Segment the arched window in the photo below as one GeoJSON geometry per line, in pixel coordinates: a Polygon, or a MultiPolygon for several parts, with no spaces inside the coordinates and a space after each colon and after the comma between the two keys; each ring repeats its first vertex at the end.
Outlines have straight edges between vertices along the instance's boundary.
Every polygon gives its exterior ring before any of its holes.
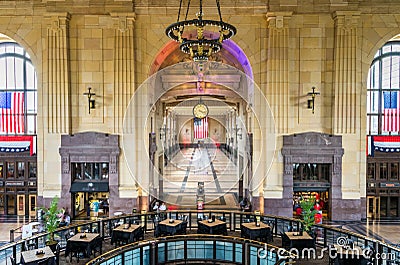
{"type": "Polygon", "coordinates": [[[19,44],[12,42],[4,42],[0,44],[0,135],[36,135],[37,131],[36,121],[37,117],[37,79],[35,70],[30,58],[26,52],[19,44]]]}
{"type": "Polygon", "coordinates": [[[399,135],[400,129],[400,45],[400,41],[394,40],[388,42],[376,53],[369,72],[367,87],[367,130],[368,135],[399,135]]]}

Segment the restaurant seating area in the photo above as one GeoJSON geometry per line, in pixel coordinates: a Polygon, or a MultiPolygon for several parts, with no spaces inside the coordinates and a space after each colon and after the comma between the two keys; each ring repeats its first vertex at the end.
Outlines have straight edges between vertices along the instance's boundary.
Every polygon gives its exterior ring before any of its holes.
{"type": "MultiPolygon", "coordinates": [[[[371,253],[378,251],[397,255],[395,259],[400,260],[400,250],[390,247],[383,242],[377,244],[376,240],[364,237],[348,231],[322,225],[315,225],[312,229],[312,233],[301,232],[301,222],[297,219],[272,216],[263,216],[239,212],[227,212],[221,211],[202,213],[195,211],[188,211],[184,213],[177,211],[165,213],[165,219],[159,218],[154,213],[144,214],[123,215],[84,223],[74,223],[67,227],[60,228],[56,233],[55,237],[58,242],[56,249],[52,251],[45,243],[46,234],[39,234],[25,240],[15,242],[0,248],[0,257],[7,256],[6,264],[29,264],[34,265],[42,263],[47,264],[85,264],[92,260],[96,264],[119,255],[125,259],[134,260],[136,256],[142,256],[142,264],[154,264],[144,262],[148,251],[154,251],[158,253],[158,264],[176,264],[182,257],[182,251],[195,260],[204,258],[214,253],[216,259],[225,259],[229,261],[238,261],[233,264],[257,264],[241,262],[243,251],[257,252],[260,247],[267,246],[273,248],[285,249],[296,264],[332,264],[336,265],[347,264],[366,264],[371,261],[361,255],[362,251],[369,247],[371,253]],[[318,257],[327,247],[338,253],[338,257],[325,256],[318,257]],[[302,249],[315,250],[316,257],[305,256],[301,254],[302,249]],[[39,247],[28,250],[24,248],[28,240],[39,247]],[[215,254],[214,248],[229,254],[215,254]],[[346,245],[338,244],[338,240],[345,238],[346,245]],[[355,253],[350,258],[343,254],[348,252],[355,253]],[[292,249],[301,250],[300,253],[292,253],[292,249]],[[148,248],[143,248],[145,244],[150,244],[148,248]],[[129,251],[129,255],[121,254],[129,251]],[[149,242],[159,242],[154,245],[149,242]],[[245,250],[249,246],[253,247],[245,250]]],[[[391,261],[384,264],[397,264],[391,261]]]]}

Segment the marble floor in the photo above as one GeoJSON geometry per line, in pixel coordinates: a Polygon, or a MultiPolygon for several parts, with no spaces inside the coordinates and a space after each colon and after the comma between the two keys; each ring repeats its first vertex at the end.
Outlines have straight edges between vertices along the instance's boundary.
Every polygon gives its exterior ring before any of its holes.
{"type": "Polygon", "coordinates": [[[237,208],[238,204],[238,176],[237,167],[219,148],[208,148],[200,145],[195,148],[186,148],[182,149],[170,158],[163,175],[163,200],[170,204],[175,204],[181,207],[194,207],[196,204],[196,196],[199,182],[204,182],[205,203],[217,208],[226,208],[228,209],[237,208]]]}

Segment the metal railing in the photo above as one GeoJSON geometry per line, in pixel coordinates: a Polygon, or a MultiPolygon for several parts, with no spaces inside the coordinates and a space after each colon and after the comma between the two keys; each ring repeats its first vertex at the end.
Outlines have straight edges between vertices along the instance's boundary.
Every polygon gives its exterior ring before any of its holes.
{"type": "MultiPolygon", "coordinates": [[[[205,210],[201,211],[187,210],[188,211],[180,210],[161,213],[167,215],[163,218],[172,218],[177,219],[181,216],[187,216],[188,220],[187,231],[197,231],[197,220],[206,216],[210,217],[213,215],[226,221],[228,231],[240,231],[242,222],[254,221],[257,218],[271,226],[273,235],[278,237],[283,233],[290,230],[296,230],[301,228],[301,221],[296,219],[270,215],[258,215],[251,213],[234,211],[216,210],[205,210]]],[[[86,222],[75,222],[67,227],[58,228],[55,233],[55,239],[59,242],[62,249],[66,246],[65,234],[71,231],[75,233],[83,231],[100,233],[103,238],[107,238],[111,236],[112,229],[119,223],[119,224],[139,221],[143,226],[145,233],[150,233],[154,232],[155,222],[157,222],[156,213],[151,212],[142,214],[141,213],[117,216],[86,222]]],[[[312,228],[317,234],[317,244],[321,247],[327,247],[337,243],[338,237],[347,238],[353,241],[355,245],[362,247],[369,246],[374,248],[378,253],[388,255],[394,255],[395,260],[375,259],[374,265],[388,265],[400,261],[400,249],[378,240],[371,238],[346,230],[325,225],[316,225],[312,228]]],[[[41,233],[24,240],[20,240],[4,245],[0,248],[0,264],[10,264],[9,257],[11,256],[19,260],[21,255],[20,254],[27,242],[33,243],[38,247],[43,247],[46,243],[47,233],[41,233]]]]}
{"type": "Polygon", "coordinates": [[[86,265],[100,265],[125,264],[152,265],[185,262],[212,262],[220,264],[228,263],[231,264],[242,264],[246,265],[257,264],[269,265],[282,264],[293,262],[295,256],[287,252],[283,253],[278,251],[277,247],[237,237],[225,236],[219,236],[199,234],[193,234],[189,235],[184,235],[158,238],[154,240],[137,242],[115,249],[104,254],[87,263],[86,265]]]}

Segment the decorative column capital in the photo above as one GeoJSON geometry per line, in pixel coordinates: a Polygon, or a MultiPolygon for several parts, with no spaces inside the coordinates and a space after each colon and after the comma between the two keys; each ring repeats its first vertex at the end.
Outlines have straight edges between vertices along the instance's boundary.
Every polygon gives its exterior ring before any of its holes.
{"type": "Polygon", "coordinates": [[[69,22],[71,18],[71,17],[70,13],[66,12],[59,12],[55,13],[48,13],[45,18],[49,20],[49,28],[56,30],[63,28],[68,27],[69,22]]]}
{"type": "Polygon", "coordinates": [[[282,28],[288,28],[288,23],[293,13],[291,12],[268,12],[266,15],[266,16],[268,23],[268,27],[271,28],[279,29],[282,28]]]}
{"type": "Polygon", "coordinates": [[[335,22],[335,26],[337,27],[344,28],[352,28],[357,27],[359,23],[359,19],[361,14],[361,12],[355,11],[335,11],[332,15],[333,18],[335,22]]]}
{"type": "Polygon", "coordinates": [[[114,27],[118,29],[122,32],[124,32],[130,29],[133,29],[135,20],[136,20],[136,14],[134,13],[110,13],[110,14],[114,21],[114,27]]]}

